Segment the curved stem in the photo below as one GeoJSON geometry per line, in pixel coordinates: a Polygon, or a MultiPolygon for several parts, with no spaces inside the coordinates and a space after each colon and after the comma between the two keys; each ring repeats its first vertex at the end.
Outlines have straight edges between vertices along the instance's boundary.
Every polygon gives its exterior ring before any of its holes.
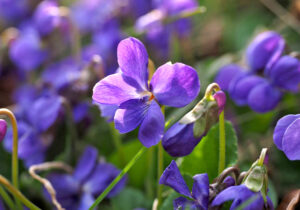
{"type": "Polygon", "coordinates": [[[10,197],[7,193],[3,188],[4,187],[0,186],[0,194],[2,198],[10,209],[15,209],[15,205],[11,198],[10,197]]]}
{"type": "Polygon", "coordinates": [[[219,116],[219,160],[218,173],[220,174],[225,169],[226,153],[226,145],[225,130],[224,113],[224,111],[223,110],[219,116]]]}
{"type": "MultiPolygon", "coordinates": [[[[18,132],[17,123],[16,119],[14,115],[10,110],[5,108],[1,108],[0,111],[0,115],[4,115],[8,117],[10,119],[12,127],[13,133],[13,139],[12,158],[12,182],[15,188],[17,189],[19,188],[18,177],[18,132]]],[[[19,208],[20,206],[20,202],[19,204],[18,199],[16,199],[16,201],[19,208]]]]}
{"type": "Polygon", "coordinates": [[[107,195],[121,179],[131,168],[137,161],[142,155],[146,150],[147,149],[146,147],[142,147],[132,159],[124,168],[120,173],[110,184],[98,197],[89,209],[89,210],[93,210],[107,195]]]}
{"type": "Polygon", "coordinates": [[[209,100],[214,100],[213,95],[212,97],[213,92],[216,92],[221,90],[220,86],[216,83],[211,83],[206,89],[205,96],[203,97],[209,100]]]}
{"type": "Polygon", "coordinates": [[[25,197],[22,193],[9,182],[6,178],[1,175],[0,176],[0,183],[12,194],[19,200],[27,207],[32,210],[40,210],[40,208],[39,208],[25,197]]]}
{"type": "Polygon", "coordinates": [[[56,192],[52,185],[50,181],[45,178],[43,178],[37,174],[37,171],[42,171],[52,169],[62,169],[68,172],[68,173],[72,173],[72,168],[62,162],[45,162],[45,163],[34,165],[29,168],[29,173],[33,178],[42,183],[50,195],[52,200],[52,202],[57,209],[60,210],[64,210],[64,209],[58,201],[56,197],[56,192]]]}

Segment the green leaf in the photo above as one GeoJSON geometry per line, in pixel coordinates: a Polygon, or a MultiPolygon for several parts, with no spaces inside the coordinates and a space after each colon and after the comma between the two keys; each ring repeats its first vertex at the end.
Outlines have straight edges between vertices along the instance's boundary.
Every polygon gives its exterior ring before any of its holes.
{"type": "MultiPolygon", "coordinates": [[[[129,182],[130,185],[138,188],[144,186],[144,183],[147,176],[147,169],[148,171],[147,164],[147,156],[148,155],[144,154],[140,158],[130,170],[128,174],[129,182]]],[[[142,145],[141,144],[138,140],[134,140],[124,144],[122,146],[124,153],[125,157],[124,158],[124,162],[127,163],[133,158],[140,149],[142,145]]],[[[122,163],[120,163],[118,154],[115,152],[110,156],[109,161],[119,167],[119,169],[122,169],[122,163]]]]}
{"type": "Polygon", "coordinates": [[[143,193],[143,192],[133,188],[125,188],[125,189],[121,191],[118,195],[112,198],[111,201],[113,208],[113,209],[118,210],[120,209],[125,210],[130,210],[138,208],[145,208],[150,209],[152,204],[151,200],[146,199],[143,193]]]}
{"type": "MultiPolygon", "coordinates": [[[[195,175],[201,173],[207,173],[209,177],[210,181],[211,181],[218,176],[218,171],[219,149],[219,125],[218,123],[212,127],[208,133],[195,148],[193,152],[189,155],[183,158],[183,161],[180,168],[182,172],[184,172],[195,175]]],[[[225,121],[226,143],[226,167],[232,166],[232,165],[236,164],[237,160],[237,139],[235,131],[232,125],[229,121],[225,121]]]]}

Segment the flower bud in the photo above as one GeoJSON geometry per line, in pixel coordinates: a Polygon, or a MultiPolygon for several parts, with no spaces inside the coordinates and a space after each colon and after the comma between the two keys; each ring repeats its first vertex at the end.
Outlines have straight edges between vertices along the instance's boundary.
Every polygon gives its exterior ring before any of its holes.
{"type": "Polygon", "coordinates": [[[6,134],[7,128],[7,124],[5,120],[0,119],[0,142],[3,140],[6,134]]]}

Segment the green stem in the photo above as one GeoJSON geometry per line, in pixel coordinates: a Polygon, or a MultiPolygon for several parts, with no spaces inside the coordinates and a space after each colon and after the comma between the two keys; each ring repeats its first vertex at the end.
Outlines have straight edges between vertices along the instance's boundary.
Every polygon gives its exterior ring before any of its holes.
{"type": "Polygon", "coordinates": [[[146,189],[147,195],[149,199],[153,199],[154,194],[153,191],[153,182],[154,184],[153,178],[153,174],[154,166],[153,162],[154,156],[154,148],[152,147],[150,147],[147,152],[147,174],[146,185],[146,189]]]}
{"type": "MultiPolygon", "coordinates": [[[[163,160],[164,162],[163,155],[163,147],[161,141],[160,141],[158,145],[158,161],[157,176],[157,180],[159,180],[163,172],[163,160]]],[[[158,182],[160,181],[157,181],[158,185],[157,186],[157,200],[158,198],[157,209],[158,209],[162,202],[162,193],[163,185],[160,185],[158,182]]],[[[161,110],[164,116],[165,113],[165,107],[163,106],[162,105],[161,110]]]]}
{"type": "MultiPolygon", "coordinates": [[[[8,109],[3,108],[1,109],[0,110],[0,115],[4,115],[10,118],[11,123],[13,132],[13,140],[12,159],[12,182],[15,188],[17,189],[19,188],[18,175],[18,133],[17,122],[15,117],[13,113],[8,109]]],[[[22,208],[20,203],[17,198],[15,198],[18,208],[20,209],[22,208]]]]}
{"type": "Polygon", "coordinates": [[[224,115],[224,111],[223,110],[219,116],[219,164],[218,171],[220,175],[225,168],[226,149],[226,145],[225,128],[224,115]]]}
{"type": "Polygon", "coordinates": [[[10,209],[15,209],[15,206],[12,200],[5,190],[4,190],[2,186],[0,186],[0,194],[2,198],[5,202],[9,208],[10,209]]]}
{"type": "MultiPolygon", "coordinates": [[[[161,142],[158,145],[158,172],[157,176],[158,180],[159,180],[163,172],[163,148],[161,142]]],[[[162,202],[162,191],[163,185],[160,185],[157,180],[158,185],[157,188],[157,200],[158,198],[157,209],[158,209],[162,202]]]]}
{"type": "Polygon", "coordinates": [[[113,141],[117,151],[119,157],[119,161],[122,167],[126,166],[125,165],[125,157],[124,152],[122,148],[122,143],[119,132],[116,130],[113,123],[109,123],[109,125],[113,141]]]}
{"type": "Polygon", "coordinates": [[[9,182],[6,178],[1,175],[0,176],[0,183],[12,194],[19,200],[27,207],[31,210],[40,210],[40,208],[39,208],[25,197],[22,193],[9,182]]]}
{"type": "Polygon", "coordinates": [[[90,206],[89,210],[93,210],[107,195],[114,187],[120,180],[131,168],[137,161],[142,155],[146,150],[147,149],[146,147],[142,147],[133,158],[124,168],[120,173],[110,184],[98,197],[91,207],[90,206]]]}

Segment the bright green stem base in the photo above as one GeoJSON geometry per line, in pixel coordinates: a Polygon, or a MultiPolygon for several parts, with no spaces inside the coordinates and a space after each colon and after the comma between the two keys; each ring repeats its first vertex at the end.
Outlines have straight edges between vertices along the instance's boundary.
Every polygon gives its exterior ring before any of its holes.
{"type": "Polygon", "coordinates": [[[226,154],[226,145],[225,130],[224,113],[224,111],[222,111],[222,112],[219,116],[219,163],[218,172],[220,175],[225,168],[226,154]]]}
{"type": "Polygon", "coordinates": [[[99,196],[93,204],[89,209],[89,210],[93,210],[107,195],[121,179],[131,168],[142,155],[146,150],[147,149],[146,147],[142,147],[134,157],[124,168],[120,173],[110,184],[99,196]]]}

